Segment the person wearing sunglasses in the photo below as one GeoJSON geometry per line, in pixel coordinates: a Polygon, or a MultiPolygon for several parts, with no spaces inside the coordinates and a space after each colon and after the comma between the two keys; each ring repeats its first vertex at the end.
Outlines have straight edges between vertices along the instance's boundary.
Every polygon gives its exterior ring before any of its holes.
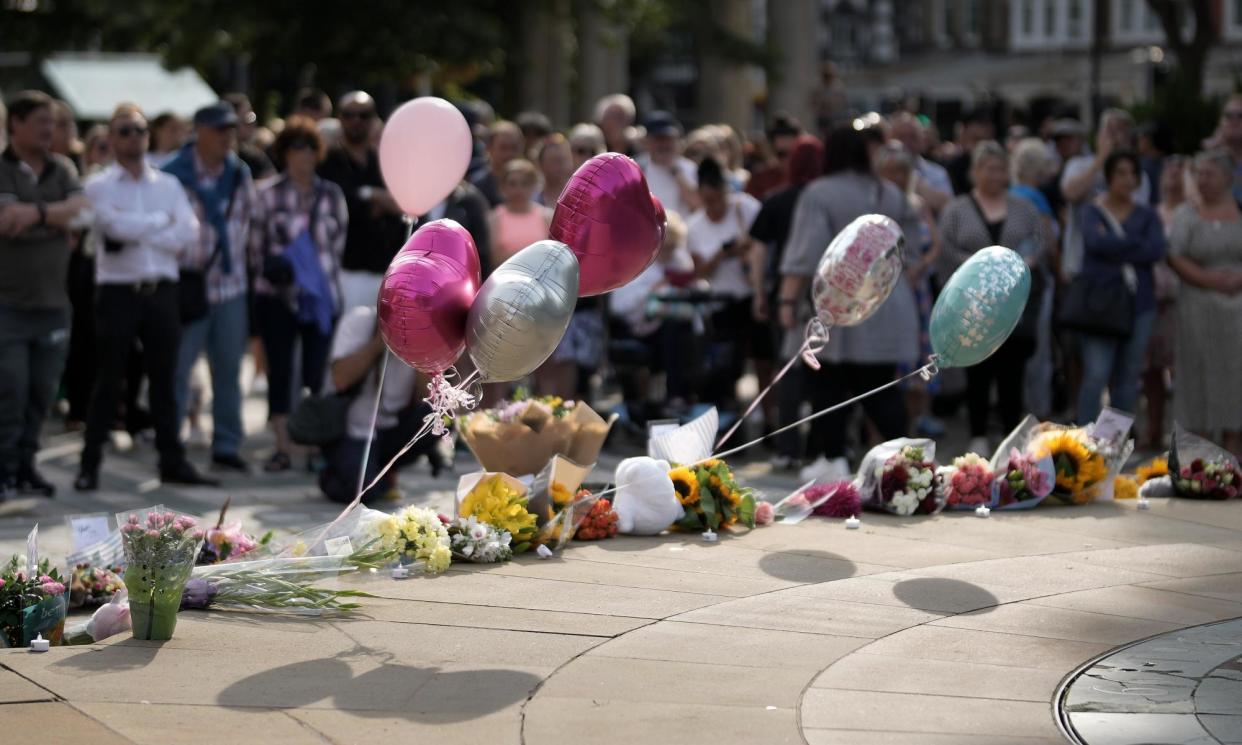
{"type": "Polygon", "coordinates": [[[175,379],[182,328],[179,320],[178,253],[198,238],[200,225],[183,188],[173,176],[150,167],[145,158],[149,143],[148,123],[137,105],[121,104],[114,112],[108,124],[108,141],[116,161],[91,177],[85,187],[97,229],[102,235],[103,249],[96,257],[96,376],[87,415],[84,441],[75,488],[81,491],[97,490],[104,445],[109,439],[119,398],[125,386],[129,355],[136,339],[141,342],[149,387],[150,412],[155,426],[161,480],[166,483],[213,485],[218,483],[199,474],[187,460],[180,440],[175,392],[175,379]]]}
{"type": "Polygon", "coordinates": [[[362,305],[373,306],[378,298],[379,286],[390,262],[405,242],[406,232],[401,209],[386,189],[380,170],[377,150],[372,143],[372,130],[376,117],[376,106],[371,96],[361,91],[353,91],[340,98],[337,111],[341,126],[341,141],[329,149],[318,171],[321,177],[339,186],[344,195],[348,212],[348,226],[341,266],[342,311],[362,305]]]}

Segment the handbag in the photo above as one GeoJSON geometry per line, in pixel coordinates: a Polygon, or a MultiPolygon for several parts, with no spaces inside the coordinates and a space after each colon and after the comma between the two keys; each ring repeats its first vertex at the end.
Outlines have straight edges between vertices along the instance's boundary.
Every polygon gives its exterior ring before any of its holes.
{"type": "MultiPolygon", "coordinates": [[[[1063,297],[1057,319],[1061,327],[1091,335],[1119,338],[1129,337],[1133,331],[1135,312],[1134,267],[1128,263],[1123,266],[1121,279],[1092,277],[1080,272],[1070,283],[1063,297]]],[[[1112,230],[1121,237],[1125,232],[1108,211],[1100,208],[1102,214],[1112,230]]]]}

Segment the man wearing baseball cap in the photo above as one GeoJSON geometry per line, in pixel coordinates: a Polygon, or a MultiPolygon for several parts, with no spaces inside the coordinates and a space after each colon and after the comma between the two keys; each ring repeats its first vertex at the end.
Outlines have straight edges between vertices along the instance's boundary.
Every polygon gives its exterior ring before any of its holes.
{"type": "Polygon", "coordinates": [[[644,121],[646,133],[646,152],[637,159],[646,177],[650,191],[660,200],[666,210],[675,211],[684,217],[688,216],[698,208],[699,202],[697,191],[697,168],[694,162],[681,155],[683,129],[673,114],[666,111],[654,111],[644,121]]]}

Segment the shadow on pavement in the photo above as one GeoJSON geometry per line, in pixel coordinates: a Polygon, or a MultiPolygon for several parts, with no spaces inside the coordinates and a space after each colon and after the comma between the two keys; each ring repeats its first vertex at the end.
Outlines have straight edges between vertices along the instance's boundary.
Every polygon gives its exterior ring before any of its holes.
{"type": "Polygon", "coordinates": [[[802,583],[819,583],[844,579],[854,576],[858,570],[855,563],[837,554],[814,550],[804,551],[772,552],[764,555],[758,562],[759,568],[772,577],[786,581],[802,583]]]}
{"type": "Polygon", "coordinates": [[[480,718],[526,699],[540,681],[540,677],[522,671],[499,669],[441,671],[437,668],[386,662],[356,677],[348,663],[339,657],[299,662],[263,671],[234,683],[219,694],[216,702],[224,707],[248,709],[256,707],[299,708],[323,702],[356,715],[370,717],[400,717],[424,723],[452,723],[480,718]]]}
{"type": "Polygon", "coordinates": [[[955,579],[929,577],[906,580],[898,582],[893,586],[893,593],[897,598],[909,607],[929,612],[950,613],[961,613],[971,611],[979,611],[988,612],[1000,602],[993,593],[975,584],[955,579]]]}
{"type": "Polygon", "coordinates": [[[48,667],[63,668],[86,674],[100,673],[107,674],[144,668],[152,662],[161,649],[162,642],[132,641],[114,644],[83,654],[77,654],[58,661],[48,667]]]}

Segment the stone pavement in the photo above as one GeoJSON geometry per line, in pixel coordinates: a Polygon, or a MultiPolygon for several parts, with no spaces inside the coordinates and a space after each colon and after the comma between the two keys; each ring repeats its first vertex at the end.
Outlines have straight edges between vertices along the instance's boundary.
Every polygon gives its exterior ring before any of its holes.
{"type": "MultiPolygon", "coordinates": [[[[90,647],[58,648],[41,655],[18,650],[0,652],[0,725],[5,743],[372,743],[396,736],[401,742],[470,743],[809,743],[813,745],[1008,745],[1064,742],[1051,703],[1066,675],[1115,647],[1185,627],[1242,617],[1242,509],[1236,504],[1157,500],[1147,513],[1121,503],[995,514],[987,520],[963,513],[911,519],[866,515],[859,531],[822,519],[725,536],[715,545],[686,534],[575,544],[552,561],[526,556],[504,565],[453,567],[445,576],[397,581],[381,577],[340,580],[378,595],[351,617],[313,618],[184,612],[173,641],[157,644],[118,637],[90,647]]],[[[164,489],[153,483],[147,454],[111,458],[104,491],[0,507],[0,554],[17,551],[36,518],[48,555],[65,549],[64,514],[136,507],[157,502],[209,516],[228,492],[248,526],[297,528],[331,519],[333,507],[319,500],[305,474],[230,480],[226,490],[164,489]]],[[[413,502],[446,505],[453,481],[411,474],[403,483],[413,502]]],[[[50,439],[46,470],[65,485],[75,461],[73,436],[50,439]]],[[[790,482],[752,473],[775,494],[790,482]]]]}

